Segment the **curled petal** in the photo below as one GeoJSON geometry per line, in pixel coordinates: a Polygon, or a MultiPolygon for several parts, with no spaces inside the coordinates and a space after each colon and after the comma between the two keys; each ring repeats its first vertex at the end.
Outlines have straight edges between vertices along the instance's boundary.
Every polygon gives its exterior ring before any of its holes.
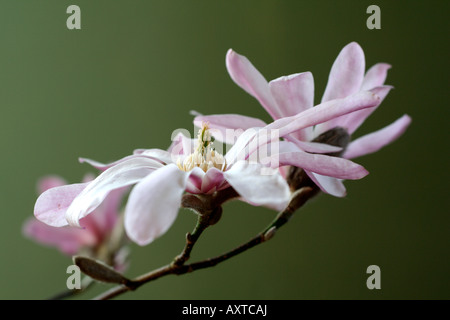
{"type": "Polygon", "coordinates": [[[310,142],[302,141],[294,139],[290,139],[289,137],[285,137],[291,141],[296,145],[297,145],[300,150],[312,153],[334,153],[342,151],[342,147],[333,146],[328,144],[315,142],[310,142]]]}
{"type": "Polygon", "coordinates": [[[366,119],[376,110],[387,95],[393,87],[391,86],[381,86],[370,89],[370,93],[371,92],[380,98],[378,104],[372,107],[364,109],[349,113],[326,122],[321,124],[316,127],[315,134],[319,134],[336,127],[341,127],[346,128],[349,134],[353,134],[366,119]]]}
{"type": "Polygon", "coordinates": [[[239,137],[235,143],[227,153],[226,152],[225,158],[227,166],[232,165],[239,160],[245,160],[248,155],[248,146],[251,141],[257,136],[259,129],[251,128],[244,131],[239,137]]]}
{"type": "Polygon", "coordinates": [[[124,195],[128,190],[128,187],[116,189],[111,191],[99,207],[91,214],[87,216],[82,220],[80,221],[82,226],[92,230],[92,232],[96,234],[99,239],[104,239],[108,235],[109,235],[116,225],[119,218],[119,211],[122,199],[124,195]]]}
{"type": "Polygon", "coordinates": [[[239,161],[229,170],[224,172],[224,176],[228,182],[239,194],[243,198],[250,203],[257,205],[261,205],[280,210],[284,209],[287,205],[290,199],[290,191],[286,182],[277,170],[266,168],[259,164],[254,163],[250,163],[243,161],[239,161]]]}
{"type": "Polygon", "coordinates": [[[49,189],[40,195],[35,204],[34,210],[34,214],[37,219],[53,227],[59,227],[67,225],[68,223],[65,216],[67,210],[75,198],[86,188],[89,183],[81,183],[75,184],[66,185],[49,189]]]}
{"type": "Polygon", "coordinates": [[[361,90],[370,90],[375,87],[378,87],[384,85],[384,83],[387,77],[387,73],[388,71],[391,67],[392,66],[386,63],[377,63],[368,70],[363,80],[362,87],[361,85],[361,90]]]}
{"type": "Polygon", "coordinates": [[[305,171],[306,173],[321,190],[326,193],[332,195],[336,197],[344,197],[346,194],[346,189],[341,180],[336,178],[322,175],[306,170],[305,171]]]}
{"type": "Polygon", "coordinates": [[[331,69],[327,85],[322,100],[324,102],[334,99],[339,99],[355,93],[359,91],[363,82],[365,67],[365,59],[363,50],[356,42],[352,42],[343,48],[336,59],[331,69]]]}
{"type": "Polygon", "coordinates": [[[388,126],[384,128],[359,138],[349,144],[346,151],[343,156],[348,159],[352,159],[361,156],[375,152],[394,141],[402,135],[411,122],[411,118],[407,115],[404,115],[393,123],[388,126]]]}
{"type": "MultiPolygon", "coordinates": [[[[338,99],[325,102],[307,110],[295,116],[281,119],[275,121],[264,128],[266,130],[272,130],[279,129],[279,137],[283,137],[293,132],[306,127],[316,125],[337,117],[359,110],[372,107],[378,105],[380,101],[380,97],[371,92],[362,91],[342,99],[338,99]]],[[[321,133],[316,133],[317,135],[321,133]]]]}
{"type": "Polygon", "coordinates": [[[172,161],[170,153],[166,151],[158,149],[139,149],[135,150],[135,154],[128,156],[108,164],[104,164],[94,160],[86,158],[79,158],[79,163],[87,163],[100,171],[104,171],[118,164],[122,163],[131,159],[143,158],[147,158],[155,161],[162,165],[163,164],[172,163],[172,161]]]}
{"type": "Polygon", "coordinates": [[[194,167],[189,173],[188,178],[186,185],[186,191],[191,193],[194,194],[199,194],[203,193],[201,187],[202,189],[202,184],[205,173],[203,170],[198,167],[194,167]]]}
{"type": "Polygon", "coordinates": [[[202,193],[207,194],[213,193],[214,192],[222,188],[224,181],[225,183],[223,172],[213,167],[209,169],[208,170],[202,180],[201,189],[202,193]]]}
{"type": "Polygon", "coordinates": [[[143,157],[137,157],[122,162],[108,169],[101,174],[86,187],[74,200],[66,212],[66,218],[70,225],[75,226],[80,226],[78,221],[97,208],[104,200],[110,191],[124,187],[138,182],[155,170],[163,166],[160,162],[143,157]]]}
{"type": "MultiPolygon", "coordinates": [[[[279,160],[278,166],[291,165],[316,173],[341,179],[349,179],[353,180],[362,178],[368,174],[367,170],[360,165],[342,158],[318,154],[312,154],[300,151],[296,152],[281,153],[273,156],[279,160]]],[[[272,167],[277,167],[275,159],[272,162],[272,167]]]]}
{"type": "Polygon", "coordinates": [[[193,152],[195,140],[185,136],[183,133],[179,132],[173,139],[173,141],[168,150],[172,157],[172,162],[176,163],[176,160],[177,156],[181,156],[188,155],[193,152]]]}
{"type": "Polygon", "coordinates": [[[207,122],[211,133],[217,141],[224,142],[228,144],[234,144],[237,138],[246,130],[250,128],[264,127],[267,124],[261,120],[256,118],[233,114],[224,114],[220,115],[198,116],[194,119],[194,124],[199,127],[202,127],[202,123],[207,122]]]}
{"type": "Polygon", "coordinates": [[[275,153],[280,153],[291,152],[304,151],[312,153],[334,153],[342,151],[342,148],[322,143],[300,141],[289,136],[287,136],[285,141],[278,141],[278,152],[272,152],[275,153]]]}
{"type": "MultiPolygon", "coordinates": [[[[270,90],[279,108],[282,117],[286,117],[293,116],[308,109],[313,107],[314,103],[314,82],[312,74],[309,72],[305,72],[279,78],[269,82],[270,90]]],[[[307,141],[312,140],[312,128],[308,127],[293,133],[294,137],[300,140],[307,141]]]]}
{"type": "Polygon", "coordinates": [[[269,89],[268,81],[263,76],[252,64],[247,58],[237,53],[230,49],[227,53],[226,58],[226,63],[227,69],[233,81],[249,94],[256,98],[269,114],[275,119],[281,118],[281,113],[269,89]]]}
{"type": "Polygon", "coordinates": [[[177,215],[181,202],[182,195],[185,189],[187,180],[189,174],[178,169],[176,165],[171,164],[157,170],[149,175],[133,188],[130,194],[125,211],[125,228],[130,239],[140,245],[144,245],[148,244],[158,237],[165,233],[173,223],[177,215]]]}

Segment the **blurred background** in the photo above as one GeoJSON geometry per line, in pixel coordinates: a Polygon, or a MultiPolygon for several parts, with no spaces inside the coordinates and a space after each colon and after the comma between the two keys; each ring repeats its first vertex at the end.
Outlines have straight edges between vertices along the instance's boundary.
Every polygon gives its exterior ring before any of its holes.
{"type": "MultiPolygon", "coordinates": [[[[119,299],[450,299],[450,230],[448,149],[449,87],[448,1],[277,1],[273,0],[221,1],[32,1],[17,0],[0,2],[0,128],[1,162],[0,199],[3,209],[0,227],[0,299],[45,299],[64,289],[71,260],[54,249],[41,246],[22,236],[22,223],[32,215],[37,196],[36,181],[44,175],[58,174],[72,183],[79,182],[86,172],[96,172],[89,165],[77,163],[80,156],[106,162],[124,157],[137,148],[167,148],[173,131],[179,127],[194,131],[189,111],[193,109],[205,114],[238,113],[270,120],[258,102],[234,84],[225,68],[225,55],[229,47],[249,58],[268,80],[297,72],[312,71],[315,79],[316,104],[321,99],[333,60],[347,43],[355,40],[364,48],[367,68],[380,61],[392,64],[386,83],[396,86],[381,106],[357,132],[357,136],[379,129],[407,112],[414,121],[403,137],[377,153],[357,160],[371,172],[364,180],[346,182],[348,197],[341,199],[322,194],[309,203],[270,241],[213,268],[181,276],[167,276],[119,299]],[[81,7],[81,30],[68,30],[66,9],[71,3],[81,7]],[[381,8],[381,30],[368,30],[366,8],[373,3],[381,8]],[[378,265],[381,270],[381,290],[369,290],[366,286],[368,265],[378,265]]],[[[249,239],[267,225],[276,213],[268,209],[233,202],[226,204],[221,222],[206,231],[193,253],[192,261],[217,255],[249,239]]],[[[167,234],[146,247],[131,245],[131,265],[125,275],[134,277],[170,262],[183,248],[185,234],[195,226],[195,216],[187,211],[181,211],[174,225],[167,234]]],[[[76,299],[90,298],[111,287],[100,283],[76,299]]]]}

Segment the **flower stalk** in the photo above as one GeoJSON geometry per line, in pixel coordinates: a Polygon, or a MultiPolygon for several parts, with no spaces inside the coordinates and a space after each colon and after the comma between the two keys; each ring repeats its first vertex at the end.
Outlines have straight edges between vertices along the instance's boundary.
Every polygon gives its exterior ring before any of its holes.
{"type": "MultiPolygon", "coordinates": [[[[134,290],[143,285],[167,275],[172,274],[180,275],[193,272],[202,269],[210,268],[215,266],[256,246],[272,239],[278,229],[287,223],[298,209],[302,207],[306,202],[320,192],[319,188],[304,187],[294,193],[288,206],[276,216],[276,218],[262,231],[246,242],[231,250],[215,257],[188,264],[185,264],[188,260],[192,250],[203,231],[212,224],[205,223],[206,219],[202,222],[200,214],[195,230],[186,236],[186,244],[181,254],[176,257],[172,263],[138,277],[132,280],[133,287],[128,287],[124,285],[117,286],[94,298],[96,300],[108,300],[116,297],[126,292],[134,290]]],[[[219,199],[224,199],[224,197],[219,197],[219,199]]]]}

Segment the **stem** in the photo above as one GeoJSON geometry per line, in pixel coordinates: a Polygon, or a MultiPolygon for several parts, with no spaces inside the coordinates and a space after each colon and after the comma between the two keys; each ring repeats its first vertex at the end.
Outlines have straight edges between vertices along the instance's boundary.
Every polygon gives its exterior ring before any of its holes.
{"type": "Polygon", "coordinates": [[[189,264],[183,264],[188,260],[193,247],[201,234],[209,225],[201,222],[202,217],[200,215],[196,226],[192,234],[187,233],[186,244],[181,254],[175,258],[174,262],[158,269],[138,277],[132,281],[134,287],[128,287],[123,285],[117,286],[97,297],[94,299],[101,300],[106,300],[111,299],[123,293],[136,289],[144,284],[170,274],[180,275],[192,272],[196,270],[212,267],[252,248],[272,238],[276,230],[280,228],[288,222],[297,209],[304,205],[308,199],[312,198],[319,192],[318,188],[306,187],[296,191],[293,195],[289,205],[285,210],[278,214],[276,218],[265,229],[250,240],[234,249],[213,258],[209,258],[201,261],[189,264]]]}
{"type": "Polygon", "coordinates": [[[80,289],[66,290],[56,294],[46,300],[61,300],[67,298],[72,297],[81,293],[88,289],[93,283],[93,279],[89,277],[85,277],[82,281],[80,289]]]}
{"type": "Polygon", "coordinates": [[[189,258],[195,244],[199,238],[202,233],[209,225],[205,223],[202,223],[202,218],[203,217],[199,216],[197,224],[193,232],[191,233],[187,233],[186,236],[186,243],[182,253],[175,258],[172,264],[178,266],[180,266],[184,264],[189,258]]]}

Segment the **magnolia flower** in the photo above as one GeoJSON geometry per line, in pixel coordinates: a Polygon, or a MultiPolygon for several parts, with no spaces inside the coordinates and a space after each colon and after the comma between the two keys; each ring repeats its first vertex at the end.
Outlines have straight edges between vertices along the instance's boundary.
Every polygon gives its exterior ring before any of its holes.
{"type": "MultiPolygon", "coordinates": [[[[111,238],[119,224],[119,208],[124,190],[119,189],[110,193],[101,206],[97,207],[95,211],[89,216],[80,221],[81,228],[76,228],[68,226],[61,228],[50,226],[34,218],[27,219],[23,226],[23,231],[24,235],[37,242],[46,245],[52,246],[57,248],[64,254],[71,256],[82,252],[107,261],[117,267],[121,268],[124,263],[119,252],[120,247],[114,248],[111,247],[111,238]]],[[[65,201],[70,201],[70,197],[74,195],[75,190],[82,191],[89,183],[93,177],[86,174],[83,183],[68,186],[65,180],[57,176],[50,176],[40,179],[38,183],[38,192],[48,199],[47,204],[53,203],[49,199],[60,194],[64,194],[67,199],[53,199],[53,201],[58,201],[63,206],[65,201]],[[65,192],[72,189],[72,193],[65,192]]],[[[64,208],[61,207],[54,210],[61,210],[64,208]]]]}
{"type": "Polygon", "coordinates": [[[194,194],[210,194],[232,186],[244,200],[256,205],[265,205],[279,209],[287,205],[290,197],[290,191],[284,179],[276,172],[261,175],[261,164],[237,160],[239,154],[232,150],[224,157],[212,148],[211,134],[205,125],[200,131],[194,152],[191,147],[192,141],[179,135],[169,151],[156,149],[138,150],[132,155],[110,164],[104,165],[88,159],[80,159],[103,171],[96,179],[83,188],[72,185],[65,190],[52,189],[38,197],[35,207],[35,215],[39,220],[54,226],[72,225],[77,227],[81,219],[96,209],[110,192],[128,185],[137,184],[131,191],[125,210],[125,229],[132,240],[141,245],[147,244],[166,232],[175,220],[185,191],[194,194]]]}
{"type": "MultiPolygon", "coordinates": [[[[254,205],[263,205],[279,210],[284,209],[290,200],[289,186],[277,170],[278,166],[270,162],[270,167],[266,167],[258,161],[248,161],[252,156],[263,148],[278,143],[278,135],[271,137],[271,129],[283,136],[306,127],[327,121],[333,118],[351,112],[376,105],[380,99],[372,93],[360,93],[343,99],[335,99],[301,114],[288,118],[283,118],[257,130],[250,128],[243,133],[229,151],[223,156],[212,148],[211,134],[207,125],[202,124],[196,143],[179,134],[168,151],[157,149],[138,149],[134,154],[109,164],[104,164],[88,159],[81,159],[81,162],[86,162],[103,171],[97,178],[87,185],[67,185],[63,189],[53,188],[42,194],[36,202],[34,213],[38,219],[50,225],[60,227],[68,225],[79,226],[80,220],[95,210],[103,201],[111,191],[131,185],[136,184],[130,193],[125,209],[125,229],[130,239],[141,245],[146,245],[166,232],[176,218],[184,192],[202,195],[208,195],[232,187],[243,200],[254,205]]],[[[325,162],[322,155],[315,155],[302,152],[297,161],[300,165],[317,167],[319,174],[334,174],[344,179],[367,175],[365,168],[341,158],[331,162],[325,162]]],[[[277,158],[277,150],[267,155],[273,158],[277,158]]]]}
{"type": "MultiPolygon", "coordinates": [[[[342,127],[351,135],[380,104],[393,87],[384,85],[390,65],[383,63],[376,64],[364,74],[365,68],[364,54],[358,43],[352,42],[343,48],[332,67],[326,89],[322,99],[322,104],[338,99],[345,99],[367,91],[374,93],[380,98],[377,104],[371,107],[332,118],[328,121],[294,131],[284,138],[290,142],[285,144],[286,148],[280,165],[285,164],[303,168],[308,175],[324,192],[337,196],[344,196],[346,192],[340,177],[334,174],[320,174],[318,166],[307,167],[301,166],[297,160],[302,151],[317,153],[334,153],[342,150],[326,144],[310,142],[321,134],[336,127],[342,127]]],[[[226,65],[229,73],[234,82],[251,95],[256,98],[274,120],[282,121],[311,110],[314,104],[314,83],[312,74],[308,72],[300,73],[282,77],[268,82],[247,58],[236,53],[230,49],[226,57],[226,65]]],[[[392,124],[378,131],[362,137],[350,143],[344,151],[342,156],[347,159],[351,159],[374,152],[398,138],[406,129],[411,120],[409,116],[405,115],[392,124]]],[[[223,115],[198,116],[193,120],[196,125],[201,122],[208,121],[211,127],[219,131],[225,142],[230,142],[227,133],[227,129],[235,130],[239,128],[244,129],[265,126],[265,122],[255,118],[232,114],[223,115]]],[[[332,162],[334,157],[328,157],[327,162],[332,162]]]]}

